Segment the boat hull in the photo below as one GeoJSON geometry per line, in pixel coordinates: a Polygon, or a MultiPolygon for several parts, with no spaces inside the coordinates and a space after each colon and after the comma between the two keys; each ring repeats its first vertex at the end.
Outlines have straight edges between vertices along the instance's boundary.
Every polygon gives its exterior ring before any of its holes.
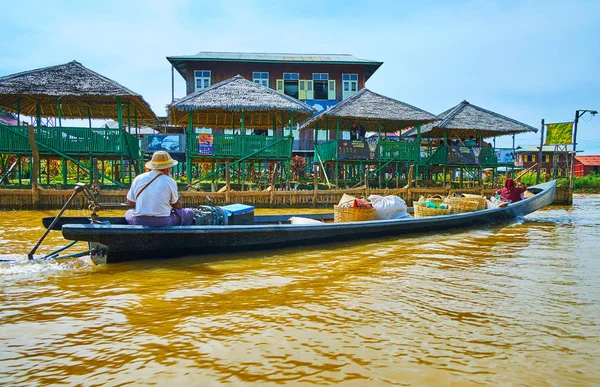
{"type": "Polygon", "coordinates": [[[328,243],[405,234],[410,234],[470,227],[485,224],[505,221],[526,215],[552,203],[554,199],[556,181],[529,188],[538,192],[535,196],[510,205],[506,207],[452,215],[410,219],[310,225],[271,224],[262,224],[246,226],[197,226],[151,227],[124,225],[98,225],[66,224],[62,226],[63,237],[70,240],[88,241],[93,250],[92,259],[99,264],[153,258],[162,258],[220,253],[236,251],[247,251],[328,243]]]}

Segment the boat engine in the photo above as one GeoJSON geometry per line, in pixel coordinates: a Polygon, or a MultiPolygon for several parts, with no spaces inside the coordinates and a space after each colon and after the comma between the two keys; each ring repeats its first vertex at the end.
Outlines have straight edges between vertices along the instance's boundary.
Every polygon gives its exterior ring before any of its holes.
{"type": "Polygon", "coordinates": [[[221,206],[200,206],[194,210],[195,225],[200,226],[213,226],[236,225],[250,225],[254,224],[254,208],[255,207],[241,204],[231,204],[233,205],[221,206]]]}

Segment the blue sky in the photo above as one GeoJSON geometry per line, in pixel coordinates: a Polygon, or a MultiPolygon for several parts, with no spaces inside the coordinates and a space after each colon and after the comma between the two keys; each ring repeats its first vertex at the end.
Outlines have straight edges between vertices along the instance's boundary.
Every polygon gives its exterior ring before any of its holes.
{"type": "MultiPolygon", "coordinates": [[[[144,96],[158,115],[164,115],[171,96],[170,66],[165,56],[193,54],[200,51],[281,52],[314,53],[350,53],[361,58],[383,61],[383,65],[367,83],[367,88],[438,114],[464,100],[537,127],[543,117],[548,122],[572,121],[576,109],[600,109],[600,1],[277,1],[111,1],[2,1],[0,20],[1,75],[77,60],[86,66],[121,83],[144,96]]],[[[600,116],[585,115],[579,124],[578,147],[588,154],[600,154],[600,116]]],[[[539,144],[539,134],[517,135],[517,145],[539,144]]],[[[184,80],[176,74],[176,97],[184,94],[184,80]]],[[[498,138],[497,146],[511,146],[512,139],[498,138]]]]}

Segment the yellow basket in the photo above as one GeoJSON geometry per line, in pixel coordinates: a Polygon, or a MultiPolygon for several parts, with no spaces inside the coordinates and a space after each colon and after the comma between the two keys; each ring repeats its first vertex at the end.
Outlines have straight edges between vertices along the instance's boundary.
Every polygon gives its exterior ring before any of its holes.
{"type": "Polygon", "coordinates": [[[465,197],[460,198],[456,197],[449,197],[444,201],[451,206],[451,213],[456,214],[468,212],[472,212],[478,210],[479,206],[479,202],[465,197]]]}
{"type": "Polygon", "coordinates": [[[487,201],[485,197],[483,196],[471,194],[463,194],[463,196],[467,199],[471,201],[476,201],[478,202],[478,206],[477,210],[482,210],[487,208],[487,201]]]}
{"type": "Polygon", "coordinates": [[[414,218],[427,217],[444,215],[451,214],[452,208],[449,204],[447,209],[432,208],[428,208],[425,204],[419,202],[414,205],[414,218]]]}
{"type": "Polygon", "coordinates": [[[375,220],[375,209],[371,208],[360,208],[342,207],[335,205],[334,208],[334,223],[353,222],[370,221],[375,220]]]}

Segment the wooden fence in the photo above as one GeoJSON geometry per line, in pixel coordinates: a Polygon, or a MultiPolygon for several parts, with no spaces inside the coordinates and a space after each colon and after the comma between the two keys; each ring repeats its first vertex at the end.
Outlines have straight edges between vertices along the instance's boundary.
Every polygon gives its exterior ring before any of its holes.
{"type": "MultiPolygon", "coordinates": [[[[242,203],[254,206],[258,208],[285,208],[289,207],[306,208],[330,208],[339,202],[341,196],[345,193],[360,197],[366,197],[372,194],[381,195],[396,195],[402,197],[409,206],[422,195],[426,197],[437,194],[445,196],[455,192],[476,194],[489,196],[495,191],[491,189],[471,188],[456,189],[430,188],[374,189],[356,188],[357,189],[327,190],[279,191],[250,191],[240,192],[236,191],[222,192],[199,192],[183,191],[179,193],[184,207],[194,207],[207,204],[207,197],[211,199],[213,205],[222,205],[230,203],[242,203]]],[[[0,193],[0,210],[55,209],[60,209],[73,191],[69,190],[39,190],[37,197],[37,207],[34,203],[34,198],[31,190],[24,190],[2,189],[0,193]]],[[[125,203],[127,191],[112,191],[101,191],[100,203],[125,203]]],[[[566,187],[558,187],[556,196],[555,204],[572,204],[572,192],[566,187]]],[[[82,194],[74,199],[71,208],[84,209],[88,206],[82,194]]]]}

